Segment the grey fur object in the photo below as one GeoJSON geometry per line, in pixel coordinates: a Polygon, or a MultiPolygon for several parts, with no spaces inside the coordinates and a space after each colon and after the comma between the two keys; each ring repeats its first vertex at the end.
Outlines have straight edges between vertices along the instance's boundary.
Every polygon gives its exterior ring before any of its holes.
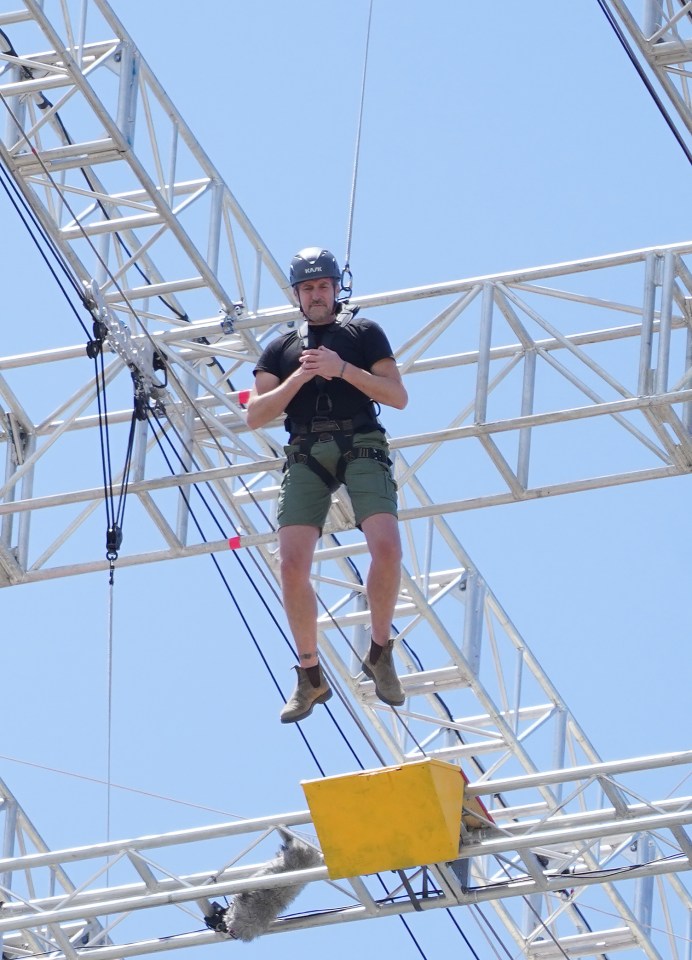
{"type": "MultiPolygon", "coordinates": [[[[271,923],[298,895],[304,887],[304,882],[280,887],[247,891],[236,896],[227,910],[223,914],[222,925],[227,935],[233,938],[248,942],[265,933],[271,923]]],[[[279,829],[283,842],[275,858],[253,876],[257,877],[274,875],[290,871],[305,869],[322,865],[323,858],[320,852],[302,840],[279,829]]]]}

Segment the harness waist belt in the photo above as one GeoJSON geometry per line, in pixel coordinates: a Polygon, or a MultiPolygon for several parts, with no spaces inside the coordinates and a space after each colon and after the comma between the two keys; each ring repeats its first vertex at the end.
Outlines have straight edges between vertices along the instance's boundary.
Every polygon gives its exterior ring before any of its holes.
{"type": "Polygon", "coordinates": [[[307,422],[297,422],[291,421],[291,434],[298,435],[303,435],[318,434],[324,432],[329,432],[342,431],[348,433],[353,432],[354,426],[354,419],[340,420],[321,418],[315,418],[307,422]]]}

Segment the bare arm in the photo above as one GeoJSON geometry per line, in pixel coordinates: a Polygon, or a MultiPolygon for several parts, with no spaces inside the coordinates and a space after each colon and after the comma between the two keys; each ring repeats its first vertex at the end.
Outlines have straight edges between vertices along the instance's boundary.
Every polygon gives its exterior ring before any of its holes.
{"type": "Polygon", "coordinates": [[[248,428],[255,429],[262,427],[284,413],[287,406],[302,386],[313,377],[314,373],[307,375],[303,364],[282,383],[275,375],[264,371],[258,371],[255,378],[255,383],[248,400],[247,419],[248,428]]]}
{"type": "Polygon", "coordinates": [[[395,360],[391,358],[385,358],[375,363],[369,372],[347,362],[341,377],[374,401],[399,409],[404,409],[408,401],[408,396],[395,360]]]}

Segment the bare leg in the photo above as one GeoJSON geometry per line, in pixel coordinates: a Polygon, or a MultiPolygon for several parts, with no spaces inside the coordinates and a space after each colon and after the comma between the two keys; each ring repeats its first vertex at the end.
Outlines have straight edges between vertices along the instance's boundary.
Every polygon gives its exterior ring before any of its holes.
{"type": "Polygon", "coordinates": [[[380,646],[385,646],[389,641],[394,612],[400,586],[402,554],[398,522],[395,516],[383,513],[370,516],[361,524],[371,555],[371,562],[366,586],[371,616],[371,628],[373,641],[380,646]]]}
{"type": "Polygon", "coordinates": [[[280,528],[278,533],[280,560],[280,571],[284,608],[297,650],[301,667],[305,668],[317,665],[317,605],[315,593],[310,582],[310,574],[313,557],[319,536],[317,528],[306,525],[293,525],[280,528]]]}

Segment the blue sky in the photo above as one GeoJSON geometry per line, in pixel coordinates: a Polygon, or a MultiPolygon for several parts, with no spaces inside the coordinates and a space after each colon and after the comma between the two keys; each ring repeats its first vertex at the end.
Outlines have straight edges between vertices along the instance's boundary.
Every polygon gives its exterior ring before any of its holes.
{"type": "MultiPolygon", "coordinates": [[[[689,165],[617,43],[596,3],[468,4],[375,0],[351,260],[358,295],[682,241],[690,235],[689,165]]],[[[690,526],[688,477],[466,513],[460,523],[464,545],[597,748],[608,759],[688,748],[690,526]]],[[[305,245],[324,244],[343,257],[368,3],[202,0],[189,7],[166,0],[115,0],[115,10],[280,264],[305,245]]],[[[252,817],[305,807],[298,781],[317,774],[296,732],[277,723],[280,702],[250,645],[240,641],[237,618],[209,560],[204,558],[116,573],[114,623],[112,781],[171,800],[114,789],[111,801],[111,836],[130,836],[216,821],[221,813],[252,817]]],[[[79,777],[103,779],[106,767],[105,709],[108,589],[105,574],[2,591],[5,628],[2,776],[53,848],[103,839],[106,790],[79,777]]],[[[82,335],[38,261],[18,283],[20,253],[13,249],[1,271],[5,295],[2,311],[14,324],[12,352],[23,350],[21,330],[44,346],[80,342],[82,335]]],[[[280,949],[329,949],[335,960],[378,941],[410,954],[399,923],[345,925],[338,937],[320,932],[293,935],[286,946],[271,939],[243,949],[260,958],[280,949]]],[[[414,926],[431,960],[457,944],[451,924],[417,915],[414,926]]],[[[335,766],[348,763],[314,717],[310,731],[335,766]]],[[[250,606],[261,642],[272,645],[271,624],[250,606]]],[[[3,197],[0,202],[3,223],[12,223],[3,197]]]]}

